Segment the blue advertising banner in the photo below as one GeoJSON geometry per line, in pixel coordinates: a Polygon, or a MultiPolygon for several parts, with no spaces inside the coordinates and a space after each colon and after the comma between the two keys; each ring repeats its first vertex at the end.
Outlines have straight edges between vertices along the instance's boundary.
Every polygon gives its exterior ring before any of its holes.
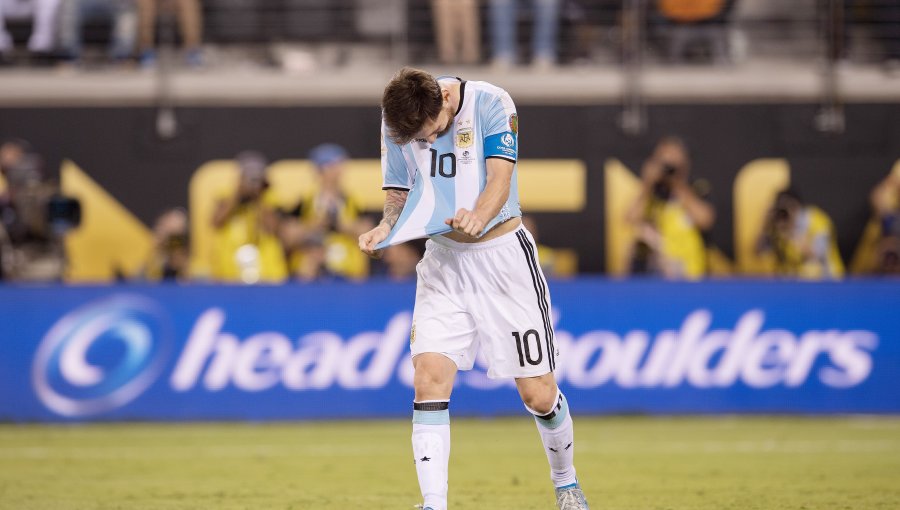
{"type": "MultiPolygon", "coordinates": [[[[23,421],[286,419],[409,416],[413,392],[409,346],[415,285],[378,282],[272,286],[206,286],[0,287],[0,420],[23,421]]],[[[900,407],[900,284],[884,281],[813,283],[737,281],[682,283],[583,279],[551,282],[558,380],[577,413],[899,413],[900,407]]],[[[459,374],[452,401],[454,415],[493,415],[525,412],[511,381],[489,379],[481,359],[473,370],[459,374]]]]}

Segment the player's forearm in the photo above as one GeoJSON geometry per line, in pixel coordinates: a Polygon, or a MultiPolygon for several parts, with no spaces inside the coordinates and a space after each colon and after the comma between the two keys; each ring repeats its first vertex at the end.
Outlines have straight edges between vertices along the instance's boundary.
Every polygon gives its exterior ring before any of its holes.
{"type": "Polygon", "coordinates": [[[498,214],[503,206],[509,198],[510,188],[510,179],[495,175],[488,178],[485,188],[479,196],[474,209],[475,214],[486,224],[498,214]]]}
{"type": "Polygon", "coordinates": [[[408,197],[408,191],[396,190],[387,190],[384,206],[383,218],[378,226],[386,225],[388,229],[392,229],[398,220],[408,197]]]}
{"type": "Polygon", "coordinates": [[[489,158],[486,162],[486,183],[476,202],[473,212],[485,225],[497,216],[509,197],[512,175],[514,171],[514,163],[505,159],[489,158]]]}

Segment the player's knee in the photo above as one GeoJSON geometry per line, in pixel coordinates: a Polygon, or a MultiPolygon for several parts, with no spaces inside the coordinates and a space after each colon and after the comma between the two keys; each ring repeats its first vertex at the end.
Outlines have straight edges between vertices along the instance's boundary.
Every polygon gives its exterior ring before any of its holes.
{"type": "Polygon", "coordinates": [[[416,400],[448,399],[452,390],[453,378],[451,373],[448,377],[447,371],[440,364],[430,363],[426,361],[417,363],[413,382],[416,396],[416,400]]]}
{"type": "Polygon", "coordinates": [[[540,414],[546,414],[553,410],[556,403],[557,392],[556,388],[542,387],[535,387],[521,394],[524,405],[530,409],[540,414]]]}

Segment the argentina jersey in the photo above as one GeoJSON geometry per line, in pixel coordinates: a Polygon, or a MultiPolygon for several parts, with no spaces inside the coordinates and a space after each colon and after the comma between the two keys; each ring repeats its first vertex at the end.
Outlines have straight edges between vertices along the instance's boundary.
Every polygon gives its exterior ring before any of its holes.
{"type": "MultiPolygon", "coordinates": [[[[473,211],[478,197],[485,187],[487,178],[486,161],[490,158],[502,158],[515,163],[517,159],[518,118],[514,104],[506,91],[489,83],[476,81],[460,81],[460,103],[450,130],[431,144],[416,139],[401,147],[389,139],[386,127],[382,121],[381,152],[383,188],[409,191],[407,200],[397,222],[386,239],[377,245],[377,249],[414,239],[443,234],[453,230],[444,221],[453,217],[461,207],[473,211]]],[[[517,182],[517,171],[515,166],[511,179],[509,197],[497,216],[486,225],[482,233],[487,232],[496,225],[513,217],[521,216],[517,182]]]]}

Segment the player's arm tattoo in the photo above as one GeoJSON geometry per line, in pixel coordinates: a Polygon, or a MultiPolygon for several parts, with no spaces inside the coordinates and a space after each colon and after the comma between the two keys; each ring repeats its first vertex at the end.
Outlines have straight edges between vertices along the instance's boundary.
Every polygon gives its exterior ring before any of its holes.
{"type": "Polygon", "coordinates": [[[383,217],[380,223],[387,224],[388,228],[393,228],[397,221],[402,211],[408,196],[409,191],[391,189],[387,191],[385,200],[383,217]]]}

